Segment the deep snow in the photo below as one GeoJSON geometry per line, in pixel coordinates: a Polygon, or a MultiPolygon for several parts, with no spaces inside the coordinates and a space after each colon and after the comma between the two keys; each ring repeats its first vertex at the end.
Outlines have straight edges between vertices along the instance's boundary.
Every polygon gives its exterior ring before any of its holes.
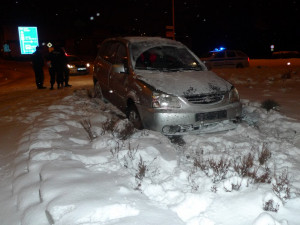
{"type": "MultiPolygon", "coordinates": [[[[278,92],[282,95],[299,90],[299,67],[292,69],[291,78],[283,81],[282,76],[287,68],[281,67],[273,74],[274,67],[256,65],[247,69],[219,69],[215,71],[236,85],[242,96],[245,116],[244,121],[234,130],[212,134],[187,135],[181,140],[171,140],[159,133],[146,130],[135,131],[132,136],[124,140],[118,136],[127,123],[122,114],[111,105],[91,97],[91,76],[71,77],[72,89],[53,90],[35,90],[30,68],[24,69],[27,64],[8,62],[5,66],[2,60],[0,76],[1,123],[0,192],[0,220],[2,225],[46,225],[51,224],[72,225],[119,224],[141,224],[238,225],[299,224],[300,218],[300,121],[282,114],[285,109],[282,105],[279,112],[272,110],[268,112],[260,107],[260,102],[245,99],[242,94],[255,89],[256,85],[262,88],[262,82],[266,82],[262,98],[274,98],[278,92]],[[234,163],[238,164],[250,153],[254,158],[254,164],[251,169],[257,170],[258,176],[266,171],[266,167],[270,169],[271,183],[256,182],[248,176],[241,177],[234,169],[234,163]],[[231,164],[226,174],[213,172],[212,169],[202,170],[196,166],[198,162],[204,165],[207,159],[219,163],[221,159],[231,164]],[[273,187],[287,171],[288,183],[283,186],[291,189],[289,197],[284,196],[287,190],[276,194],[273,187]],[[271,157],[261,166],[258,161],[259,154],[266,149],[271,152],[271,157]],[[90,121],[93,138],[92,142],[81,123],[90,121]],[[277,212],[267,211],[263,209],[271,199],[277,212]],[[109,121],[115,121],[114,126],[109,126],[109,121]],[[264,72],[257,74],[252,71],[264,72]]],[[[297,113],[286,111],[293,115],[297,113]]],[[[258,91],[252,95],[257,96],[258,91]]]]}

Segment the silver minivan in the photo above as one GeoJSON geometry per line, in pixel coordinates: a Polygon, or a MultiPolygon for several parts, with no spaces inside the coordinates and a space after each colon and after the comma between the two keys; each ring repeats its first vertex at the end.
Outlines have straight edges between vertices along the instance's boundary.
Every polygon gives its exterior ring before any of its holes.
{"type": "Polygon", "coordinates": [[[208,71],[206,67],[193,52],[180,42],[164,38],[156,37],[125,37],[121,38],[112,38],[104,40],[100,46],[94,64],[93,78],[95,93],[116,106],[123,111],[136,128],[140,129],[144,128],[161,132],[166,135],[178,135],[188,133],[197,133],[226,121],[230,123],[239,121],[242,113],[242,106],[239,99],[239,95],[236,89],[233,85],[221,78],[211,71],[208,71]]]}

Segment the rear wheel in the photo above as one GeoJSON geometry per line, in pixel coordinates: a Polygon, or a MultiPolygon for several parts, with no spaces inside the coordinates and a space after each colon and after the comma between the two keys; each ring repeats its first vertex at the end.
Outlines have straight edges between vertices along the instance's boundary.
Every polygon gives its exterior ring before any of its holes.
{"type": "Polygon", "coordinates": [[[244,67],[242,63],[240,63],[236,65],[236,68],[243,68],[244,67]]]}
{"type": "Polygon", "coordinates": [[[134,127],[140,130],[143,129],[143,125],[138,111],[135,105],[133,104],[132,104],[128,106],[127,115],[128,120],[134,125],[134,127]]]}

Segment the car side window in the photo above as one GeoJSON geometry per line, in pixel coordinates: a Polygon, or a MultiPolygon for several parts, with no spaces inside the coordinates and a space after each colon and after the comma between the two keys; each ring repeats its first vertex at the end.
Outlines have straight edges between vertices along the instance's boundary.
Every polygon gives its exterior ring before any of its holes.
{"type": "Polygon", "coordinates": [[[102,58],[106,58],[103,56],[105,56],[107,48],[110,44],[110,42],[105,42],[107,43],[103,43],[100,47],[98,53],[98,57],[102,58]]]}
{"type": "Polygon", "coordinates": [[[240,57],[246,57],[248,56],[244,53],[240,51],[237,51],[237,55],[240,57]]]}
{"type": "Polygon", "coordinates": [[[99,52],[99,56],[104,60],[108,62],[113,64],[115,61],[116,54],[117,48],[119,44],[117,42],[111,41],[112,42],[107,42],[103,44],[100,48],[99,52]]]}
{"type": "Polygon", "coordinates": [[[224,58],[225,56],[225,52],[224,51],[216,53],[214,58],[224,58]]]}
{"type": "Polygon", "coordinates": [[[125,73],[128,73],[128,64],[127,49],[125,45],[121,43],[120,43],[117,50],[116,55],[115,61],[114,64],[124,65],[124,69],[125,73]]]}
{"type": "Polygon", "coordinates": [[[115,64],[127,64],[128,60],[127,59],[127,52],[126,48],[124,44],[120,44],[116,54],[116,57],[115,64]]]}
{"type": "Polygon", "coordinates": [[[230,50],[225,53],[227,53],[227,57],[233,58],[231,57],[236,57],[236,55],[234,51],[230,51],[230,50]]]}

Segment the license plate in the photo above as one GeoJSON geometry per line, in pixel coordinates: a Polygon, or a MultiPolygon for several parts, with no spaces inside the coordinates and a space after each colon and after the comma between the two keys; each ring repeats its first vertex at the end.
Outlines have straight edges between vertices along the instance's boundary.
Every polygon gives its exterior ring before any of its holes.
{"type": "Polygon", "coordinates": [[[223,119],[227,118],[227,112],[226,110],[222,110],[222,111],[209,112],[205,113],[197,113],[196,116],[196,121],[203,121],[210,120],[223,119]]]}
{"type": "Polygon", "coordinates": [[[76,70],[81,71],[86,70],[86,68],[79,68],[76,70]]]}

